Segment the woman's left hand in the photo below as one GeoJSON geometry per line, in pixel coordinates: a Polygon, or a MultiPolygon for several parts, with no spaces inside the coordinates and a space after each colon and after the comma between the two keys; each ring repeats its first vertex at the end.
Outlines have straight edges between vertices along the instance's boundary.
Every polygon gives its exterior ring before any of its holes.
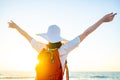
{"type": "Polygon", "coordinates": [[[9,28],[16,28],[17,25],[11,20],[12,21],[8,22],[9,26],[9,28]]]}

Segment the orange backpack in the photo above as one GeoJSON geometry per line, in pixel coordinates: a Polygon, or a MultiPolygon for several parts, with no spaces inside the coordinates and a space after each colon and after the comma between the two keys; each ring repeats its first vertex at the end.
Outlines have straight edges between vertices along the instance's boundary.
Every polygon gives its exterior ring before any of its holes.
{"type": "Polygon", "coordinates": [[[38,64],[36,66],[36,80],[62,80],[63,78],[63,73],[61,64],[58,51],[57,49],[49,49],[49,50],[44,48],[39,54],[38,57],[38,64]]]}

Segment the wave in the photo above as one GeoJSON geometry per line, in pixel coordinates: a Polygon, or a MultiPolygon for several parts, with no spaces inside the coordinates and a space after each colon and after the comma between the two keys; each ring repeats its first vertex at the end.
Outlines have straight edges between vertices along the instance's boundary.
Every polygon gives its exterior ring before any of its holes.
{"type": "Polygon", "coordinates": [[[111,78],[108,76],[91,76],[91,78],[111,78]]]}
{"type": "Polygon", "coordinates": [[[29,79],[34,78],[36,77],[0,77],[0,79],[29,79]]]}

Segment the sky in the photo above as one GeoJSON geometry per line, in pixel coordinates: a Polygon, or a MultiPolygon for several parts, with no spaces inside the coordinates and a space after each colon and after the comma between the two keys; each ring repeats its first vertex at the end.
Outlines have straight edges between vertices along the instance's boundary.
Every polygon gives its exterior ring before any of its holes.
{"type": "Polygon", "coordinates": [[[34,71],[36,63],[37,63],[37,57],[38,53],[34,50],[26,39],[22,36],[14,29],[8,28],[8,23],[11,19],[30,35],[37,40],[46,43],[46,41],[42,38],[35,35],[34,34],[47,32],[47,28],[51,25],[54,24],[58,25],[61,29],[61,36],[68,40],[70,40],[81,34],[81,33],[89,27],[106,14],[113,12],[113,13],[117,13],[116,17],[115,18],[112,22],[107,23],[103,23],[100,27],[88,36],[84,41],[80,43],[78,47],[71,52],[70,53],[67,58],[70,71],[120,71],[120,4],[119,6],[120,1],[118,0],[66,0],[0,0],[0,53],[0,70],[29,70],[34,71]]]}

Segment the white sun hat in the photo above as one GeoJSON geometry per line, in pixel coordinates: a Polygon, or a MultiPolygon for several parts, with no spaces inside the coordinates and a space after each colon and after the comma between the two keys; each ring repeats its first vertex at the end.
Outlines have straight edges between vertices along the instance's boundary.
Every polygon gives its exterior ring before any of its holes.
{"type": "Polygon", "coordinates": [[[47,33],[43,33],[37,34],[35,35],[40,36],[47,40],[49,42],[53,43],[61,41],[62,41],[66,40],[60,36],[60,28],[56,25],[53,25],[49,26],[47,33]]]}

